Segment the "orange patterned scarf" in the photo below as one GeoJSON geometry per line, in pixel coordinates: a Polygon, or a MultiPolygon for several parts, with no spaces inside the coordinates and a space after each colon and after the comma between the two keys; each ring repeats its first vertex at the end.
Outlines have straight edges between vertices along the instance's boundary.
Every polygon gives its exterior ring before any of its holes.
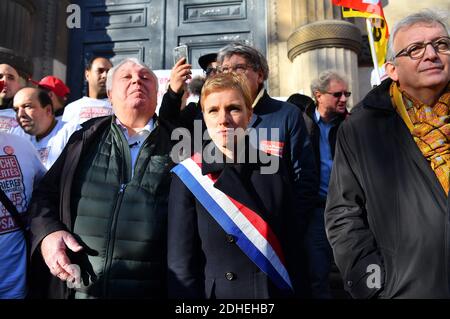
{"type": "Polygon", "coordinates": [[[449,192],[450,167],[450,85],[448,85],[446,90],[439,99],[433,106],[426,105],[409,95],[398,87],[397,83],[393,82],[390,88],[390,94],[392,102],[397,112],[402,118],[408,127],[418,147],[431,166],[446,194],[449,192]]]}

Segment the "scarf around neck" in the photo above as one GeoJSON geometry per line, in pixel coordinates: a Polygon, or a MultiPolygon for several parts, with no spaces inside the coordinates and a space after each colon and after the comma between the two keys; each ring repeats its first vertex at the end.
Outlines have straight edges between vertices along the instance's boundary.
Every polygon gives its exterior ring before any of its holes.
{"type": "Polygon", "coordinates": [[[450,164],[450,83],[434,105],[427,105],[418,100],[399,88],[396,82],[392,82],[390,89],[391,100],[397,112],[401,117],[409,129],[418,147],[423,155],[430,164],[446,194],[449,192],[450,164]]]}

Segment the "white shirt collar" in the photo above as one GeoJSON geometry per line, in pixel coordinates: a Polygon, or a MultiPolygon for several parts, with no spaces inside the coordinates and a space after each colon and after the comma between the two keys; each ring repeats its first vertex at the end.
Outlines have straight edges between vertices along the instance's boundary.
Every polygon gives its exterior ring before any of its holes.
{"type": "Polygon", "coordinates": [[[124,134],[130,146],[137,143],[138,146],[140,146],[150,134],[151,132],[154,128],[154,121],[152,117],[143,128],[138,128],[137,130],[138,132],[134,135],[130,137],[128,133],[128,129],[123,125],[117,117],[116,118],[116,123],[122,131],[124,134]]]}

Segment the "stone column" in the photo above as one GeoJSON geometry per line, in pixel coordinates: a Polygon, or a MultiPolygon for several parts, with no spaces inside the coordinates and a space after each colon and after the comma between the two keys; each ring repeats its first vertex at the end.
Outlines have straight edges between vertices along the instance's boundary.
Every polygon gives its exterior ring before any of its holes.
{"type": "Polygon", "coordinates": [[[0,2],[0,33],[0,63],[5,63],[10,64],[16,68],[22,77],[26,79],[33,71],[33,67],[31,57],[32,32],[29,32],[29,27],[33,25],[33,16],[36,9],[31,0],[4,0],[0,2]]]}
{"type": "Polygon", "coordinates": [[[357,56],[361,47],[361,34],[359,29],[351,23],[340,20],[340,8],[331,5],[331,0],[309,0],[305,1],[292,1],[293,24],[298,26],[288,39],[287,44],[288,57],[292,61],[293,65],[289,80],[294,82],[298,92],[311,96],[310,83],[321,72],[328,69],[334,69],[347,77],[352,94],[349,104],[350,108],[359,101],[358,70],[358,60],[357,56]]]}

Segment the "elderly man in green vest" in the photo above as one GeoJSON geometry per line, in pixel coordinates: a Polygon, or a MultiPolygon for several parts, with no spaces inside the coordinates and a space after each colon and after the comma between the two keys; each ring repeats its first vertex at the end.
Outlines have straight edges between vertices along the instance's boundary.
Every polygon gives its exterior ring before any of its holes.
{"type": "Polygon", "coordinates": [[[164,298],[166,294],[166,247],[167,199],[169,190],[171,162],[169,155],[171,147],[169,127],[155,116],[158,80],[151,70],[136,59],[125,59],[109,71],[107,79],[107,90],[115,115],[93,119],[84,123],[81,129],[73,134],[63,152],[34,193],[31,205],[32,255],[31,297],[62,298],[164,298]],[[52,276],[42,276],[49,270],[52,276]]]}

